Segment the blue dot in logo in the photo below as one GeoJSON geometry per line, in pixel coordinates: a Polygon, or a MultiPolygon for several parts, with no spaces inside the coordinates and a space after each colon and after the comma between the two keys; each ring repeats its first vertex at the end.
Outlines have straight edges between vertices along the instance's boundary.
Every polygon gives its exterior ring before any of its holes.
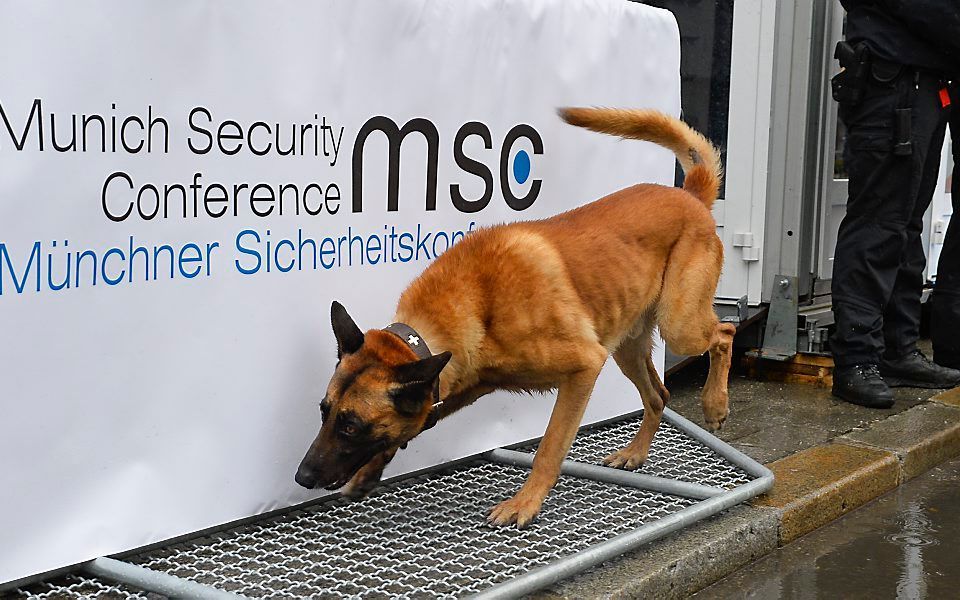
{"type": "Polygon", "coordinates": [[[518,183],[523,184],[528,179],[531,168],[531,164],[529,156],[526,151],[520,150],[515,157],[513,165],[513,173],[515,178],[518,183]]]}

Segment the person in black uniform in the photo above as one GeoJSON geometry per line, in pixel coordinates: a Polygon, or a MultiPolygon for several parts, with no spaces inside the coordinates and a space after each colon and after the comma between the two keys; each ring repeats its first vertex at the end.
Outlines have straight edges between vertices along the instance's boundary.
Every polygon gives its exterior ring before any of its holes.
{"type": "Polygon", "coordinates": [[[960,371],[936,365],[917,349],[925,256],[921,240],[922,220],[936,186],[940,154],[953,99],[949,98],[949,80],[960,75],[960,0],[840,0],[847,12],[846,39],[836,49],[842,70],[831,83],[847,133],[844,159],[849,176],[849,195],[846,214],[840,226],[834,260],[832,296],[836,330],[830,341],[835,363],[833,393],[844,400],[869,407],[888,408],[895,402],[890,386],[945,388],[960,385],[960,371]]]}
{"type": "MultiPolygon", "coordinates": [[[[932,297],[931,326],[931,337],[933,344],[933,359],[937,364],[954,369],[960,369],[960,104],[953,104],[949,124],[949,129],[952,141],[953,166],[951,192],[953,211],[939,259],[936,283],[932,297]]],[[[960,80],[954,80],[950,95],[954,103],[960,103],[960,80]]]]}

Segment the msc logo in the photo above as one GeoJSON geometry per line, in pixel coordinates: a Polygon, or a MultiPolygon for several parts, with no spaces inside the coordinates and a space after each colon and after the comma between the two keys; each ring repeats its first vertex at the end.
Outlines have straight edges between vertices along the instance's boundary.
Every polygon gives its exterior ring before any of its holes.
{"type": "MultiPolygon", "coordinates": [[[[352,164],[352,212],[361,212],[363,207],[363,153],[366,140],[375,131],[382,132],[388,139],[388,168],[387,211],[398,211],[401,145],[406,136],[415,132],[423,136],[427,144],[425,210],[436,210],[438,160],[439,156],[439,134],[435,125],[428,119],[414,117],[400,128],[394,120],[384,116],[376,116],[368,120],[359,131],[353,147],[352,164]]],[[[541,179],[533,180],[525,196],[519,197],[512,192],[509,176],[511,172],[516,183],[524,184],[530,176],[531,159],[525,150],[520,150],[514,158],[512,170],[508,164],[513,146],[521,138],[529,139],[535,155],[543,154],[543,142],[537,131],[529,125],[520,124],[507,131],[500,148],[499,173],[500,189],[508,206],[517,211],[530,207],[536,199],[541,188],[541,179]]],[[[477,198],[465,198],[456,182],[450,185],[450,195],[453,206],[463,213],[477,213],[488,205],[494,193],[494,178],[489,166],[465,154],[464,143],[470,136],[479,136],[488,150],[494,146],[489,127],[479,121],[471,121],[460,127],[456,134],[453,145],[453,157],[460,169],[483,180],[485,191],[477,198]]]]}

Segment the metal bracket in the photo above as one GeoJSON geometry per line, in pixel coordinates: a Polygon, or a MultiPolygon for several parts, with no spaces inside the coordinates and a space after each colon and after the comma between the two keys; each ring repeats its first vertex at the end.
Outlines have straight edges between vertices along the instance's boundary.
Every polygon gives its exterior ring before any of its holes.
{"type": "Polygon", "coordinates": [[[728,322],[739,325],[745,322],[748,318],[748,299],[747,295],[742,295],[737,302],[737,315],[729,315],[722,318],[720,322],[728,322]]]}
{"type": "Polygon", "coordinates": [[[797,278],[793,276],[777,275],[774,280],[773,290],[764,333],[763,345],[757,356],[762,358],[783,361],[790,359],[797,354],[798,285],[797,278]]]}

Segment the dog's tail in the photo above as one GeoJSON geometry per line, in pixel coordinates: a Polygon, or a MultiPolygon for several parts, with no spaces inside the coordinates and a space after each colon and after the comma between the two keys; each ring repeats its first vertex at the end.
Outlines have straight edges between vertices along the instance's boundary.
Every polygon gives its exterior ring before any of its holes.
{"type": "Polygon", "coordinates": [[[656,110],[597,108],[562,108],[558,111],[561,118],[569,124],[608,134],[653,142],[674,152],[685,173],[684,189],[699,199],[710,209],[717,197],[722,179],[722,169],[718,152],[707,139],[680,120],[656,110]]]}

